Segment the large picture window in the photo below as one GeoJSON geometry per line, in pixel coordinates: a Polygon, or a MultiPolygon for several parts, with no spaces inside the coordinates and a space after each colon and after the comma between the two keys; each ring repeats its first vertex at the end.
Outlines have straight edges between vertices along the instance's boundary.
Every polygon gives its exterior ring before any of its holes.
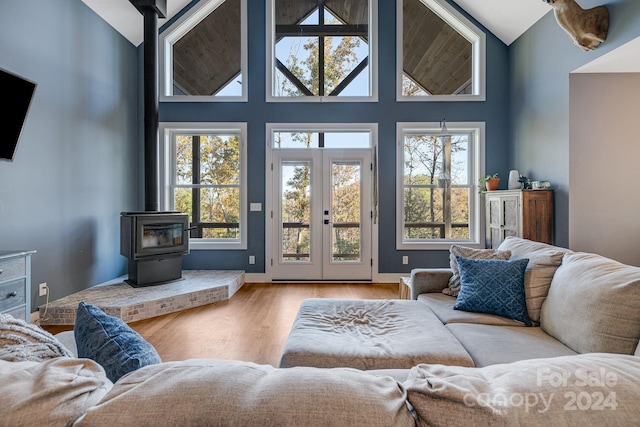
{"type": "Polygon", "coordinates": [[[268,0],[268,62],[268,101],[282,100],[313,101],[375,100],[375,50],[376,0],[352,0],[348,2],[335,0],[268,0]]]}
{"type": "Polygon", "coordinates": [[[398,72],[397,93],[398,101],[485,101],[485,34],[446,2],[439,0],[398,0],[397,67],[398,72]]]}
{"type": "Polygon", "coordinates": [[[197,4],[160,35],[160,61],[161,99],[173,101],[230,101],[247,100],[246,70],[247,66],[246,17],[246,0],[207,0],[197,4]]]}
{"type": "Polygon", "coordinates": [[[480,155],[482,151],[483,127],[478,124],[447,124],[449,130],[444,134],[439,124],[413,124],[403,123],[398,125],[398,216],[398,249],[440,249],[448,246],[452,243],[479,244],[481,237],[478,225],[480,215],[476,182],[480,173],[480,155]]]}
{"type": "Polygon", "coordinates": [[[165,156],[163,206],[169,210],[177,210],[189,215],[191,230],[191,244],[194,249],[210,249],[225,248],[246,249],[246,244],[246,153],[245,147],[246,133],[246,124],[213,124],[209,126],[182,124],[174,126],[165,124],[161,127],[165,138],[165,156]]]}

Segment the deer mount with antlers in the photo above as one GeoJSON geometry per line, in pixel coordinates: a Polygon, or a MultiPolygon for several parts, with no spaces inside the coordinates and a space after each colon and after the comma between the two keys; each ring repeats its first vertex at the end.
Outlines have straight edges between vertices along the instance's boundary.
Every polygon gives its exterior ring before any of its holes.
{"type": "Polygon", "coordinates": [[[584,50],[589,51],[595,49],[606,39],[609,25],[609,13],[606,6],[599,6],[589,9],[583,9],[577,4],[575,0],[542,0],[549,4],[554,10],[554,14],[558,23],[567,33],[573,42],[584,50]]]}

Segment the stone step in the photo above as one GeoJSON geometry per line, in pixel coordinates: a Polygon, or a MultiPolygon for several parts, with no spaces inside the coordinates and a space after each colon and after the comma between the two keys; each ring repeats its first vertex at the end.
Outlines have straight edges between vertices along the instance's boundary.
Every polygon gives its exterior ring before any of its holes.
{"type": "Polygon", "coordinates": [[[67,296],[39,307],[40,325],[74,325],[78,303],[83,301],[101,308],[105,313],[119,318],[128,323],[229,299],[245,282],[245,272],[238,270],[183,270],[183,279],[163,284],[143,287],[133,287],[126,282],[126,275],[67,296]]]}

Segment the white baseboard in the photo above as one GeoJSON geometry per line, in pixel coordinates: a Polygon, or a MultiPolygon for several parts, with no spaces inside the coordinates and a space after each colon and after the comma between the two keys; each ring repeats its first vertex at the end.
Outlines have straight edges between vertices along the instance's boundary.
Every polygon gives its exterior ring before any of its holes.
{"type": "MultiPolygon", "coordinates": [[[[377,283],[398,283],[401,277],[409,276],[411,273],[374,273],[372,280],[372,282],[377,283]]],[[[270,277],[265,273],[245,273],[245,283],[267,283],[271,282],[270,277]]]]}
{"type": "Polygon", "coordinates": [[[266,283],[270,282],[270,280],[265,273],[245,273],[245,282],[248,283],[266,283]]]}

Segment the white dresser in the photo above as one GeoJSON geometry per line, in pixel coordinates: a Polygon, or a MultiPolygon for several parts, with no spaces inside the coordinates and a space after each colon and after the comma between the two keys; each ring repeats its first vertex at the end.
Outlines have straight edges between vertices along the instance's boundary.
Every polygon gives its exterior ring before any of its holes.
{"type": "Polygon", "coordinates": [[[36,251],[16,251],[0,250],[0,313],[5,314],[10,314],[17,318],[23,319],[27,322],[30,323],[31,301],[31,255],[36,251]]]}

